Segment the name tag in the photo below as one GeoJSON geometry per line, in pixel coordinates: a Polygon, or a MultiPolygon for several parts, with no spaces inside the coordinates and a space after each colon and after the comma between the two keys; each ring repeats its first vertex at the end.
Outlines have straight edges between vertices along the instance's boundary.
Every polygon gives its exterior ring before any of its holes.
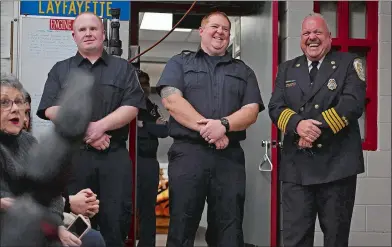
{"type": "Polygon", "coordinates": [[[287,80],[289,81],[285,81],[285,86],[286,88],[295,86],[296,84],[296,80],[287,80]]]}

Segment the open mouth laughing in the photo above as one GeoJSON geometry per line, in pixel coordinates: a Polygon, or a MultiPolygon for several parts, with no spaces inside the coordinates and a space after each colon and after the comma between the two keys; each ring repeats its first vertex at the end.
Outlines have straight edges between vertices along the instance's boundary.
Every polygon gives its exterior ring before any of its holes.
{"type": "Polygon", "coordinates": [[[17,125],[18,125],[20,121],[19,117],[16,117],[12,118],[9,120],[12,124],[17,125]]]}

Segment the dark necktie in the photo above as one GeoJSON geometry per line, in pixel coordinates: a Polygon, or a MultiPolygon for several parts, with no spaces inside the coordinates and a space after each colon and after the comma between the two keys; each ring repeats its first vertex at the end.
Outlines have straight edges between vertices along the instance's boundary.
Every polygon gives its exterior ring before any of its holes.
{"type": "Polygon", "coordinates": [[[311,63],[312,67],[310,71],[310,75],[311,85],[312,85],[316,77],[318,70],[317,65],[318,67],[319,62],[318,61],[314,61],[311,63]]]}

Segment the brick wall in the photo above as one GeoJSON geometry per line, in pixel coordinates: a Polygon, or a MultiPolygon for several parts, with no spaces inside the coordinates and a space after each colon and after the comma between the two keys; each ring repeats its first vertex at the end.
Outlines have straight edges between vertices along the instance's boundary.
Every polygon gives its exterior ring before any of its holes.
{"type": "MultiPolygon", "coordinates": [[[[378,77],[379,102],[378,111],[378,151],[365,151],[364,153],[366,164],[366,172],[360,175],[358,181],[356,200],[351,227],[350,242],[350,246],[391,246],[391,55],[391,2],[385,1],[379,1],[379,44],[378,77]]],[[[300,38],[300,28],[303,17],[313,10],[313,4],[308,1],[296,1],[284,3],[283,20],[281,26],[282,61],[294,58],[302,53],[299,46],[300,38]]],[[[315,238],[315,246],[323,246],[323,235],[317,222],[315,238]]]]}

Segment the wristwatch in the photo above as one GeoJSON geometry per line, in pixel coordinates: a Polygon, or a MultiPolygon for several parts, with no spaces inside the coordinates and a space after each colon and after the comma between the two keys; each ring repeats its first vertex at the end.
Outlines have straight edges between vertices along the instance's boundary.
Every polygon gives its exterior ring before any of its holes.
{"type": "Polygon", "coordinates": [[[226,131],[226,133],[229,132],[230,128],[230,126],[229,121],[225,118],[221,118],[220,120],[222,125],[225,127],[226,131]]]}

